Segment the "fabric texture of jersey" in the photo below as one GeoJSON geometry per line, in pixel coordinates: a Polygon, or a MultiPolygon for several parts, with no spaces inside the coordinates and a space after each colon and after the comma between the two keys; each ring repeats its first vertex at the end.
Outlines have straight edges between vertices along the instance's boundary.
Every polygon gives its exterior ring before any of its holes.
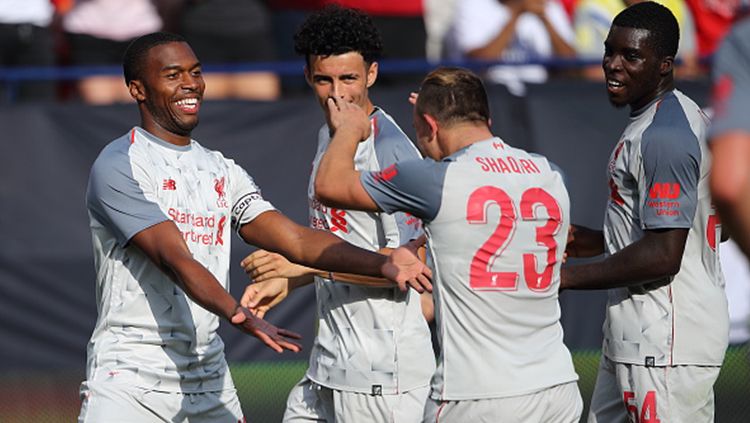
{"type": "Polygon", "coordinates": [[[92,167],[86,198],[92,233],[97,281],[98,319],[88,346],[87,380],[91,381],[115,379],[136,386],[160,391],[189,393],[232,389],[233,385],[223,353],[223,344],[217,333],[219,317],[196,304],[138,248],[129,244],[130,239],[140,231],[166,220],[172,220],[178,227],[195,259],[208,269],[225,288],[229,288],[231,226],[236,230],[262,213],[274,209],[262,197],[252,178],[231,160],[192,141],[188,146],[175,146],[153,136],[140,128],[134,128],[130,133],[114,141],[104,148],[92,167]]]}
{"type": "Polygon", "coordinates": [[[400,163],[387,171],[363,173],[361,179],[363,186],[381,209],[387,212],[403,210],[423,219],[428,237],[428,248],[433,258],[433,291],[441,350],[437,370],[432,382],[432,399],[460,400],[507,397],[535,392],[557,385],[577,380],[570,353],[563,343],[558,296],[561,263],[569,225],[569,198],[559,173],[552,171],[546,159],[509,146],[496,137],[470,145],[439,162],[428,160],[415,160],[400,163]]]}
{"type": "Polygon", "coordinates": [[[714,59],[713,76],[714,83],[713,96],[713,120],[710,132],[711,138],[728,131],[739,130],[750,132],[750,119],[748,119],[747,112],[750,108],[750,18],[746,18],[743,22],[737,24],[724,40],[714,59]]]}
{"type": "Polygon", "coordinates": [[[728,342],[728,311],[718,253],[720,230],[711,202],[708,185],[710,157],[705,141],[707,118],[695,103],[679,91],[674,89],[633,114],[610,158],[608,169],[610,195],[605,213],[604,234],[607,253],[612,255],[642,238],[646,230],[681,228],[689,229],[680,269],[674,277],[630,287],[610,289],[605,323],[603,352],[611,361],[642,365],[721,365],[728,342]]]}
{"type": "MultiPolygon", "coordinates": [[[[403,293],[397,288],[372,288],[332,281],[316,276],[318,332],[311,354],[307,376],[319,385],[340,390],[367,393],[395,394],[428,385],[435,367],[429,330],[421,312],[420,295],[411,289],[403,293]]],[[[372,251],[387,247],[394,248],[422,234],[420,220],[402,213],[388,214],[346,210],[326,207],[317,201],[314,190],[314,179],[320,160],[330,141],[328,126],[324,126],[320,131],[308,192],[311,227],[328,231],[357,246],[372,251]]],[[[387,167],[400,160],[420,158],[418,151],[389,115],[377,108],[371,117],[372,129],[371,137],[359,144],[355,158],[355,169],[362,171],[376,171],[387,167]]]]}

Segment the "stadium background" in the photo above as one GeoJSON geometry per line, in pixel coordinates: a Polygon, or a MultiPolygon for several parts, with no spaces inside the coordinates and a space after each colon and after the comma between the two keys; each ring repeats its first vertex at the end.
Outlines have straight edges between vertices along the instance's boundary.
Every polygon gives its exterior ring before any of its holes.
{"type": "MultiPolygon", "coordinates": [[[[139,122],[134,105],[90,106],[76,103],[39,104],[0,105],[0,340],[0,422],[73,422],[79,409],[78,386],[84,377],[85,347],[96,317],[93,262],[84,195],[89,168],[101,148],[139,122]]],[[[510,96],[503,87],[489,87],[494,131],[510,143],[548,156],[564,170],[572,197],[572,222],[600,227],[607,194],[605,167],[609,153],[627,121],[627,110],[614,110],[607,102],[602,84],[576,80],[560,80],[532,87],[525,98],[510,96]]],[[[310,95],[299,95],[272,102],[218,101],[205,103],[194,137],[210,148],[218,149],[245,167],[261,186],[265,197],[298,222],[307,222],[306,186],[321,118],[320,110],[310,95]]],[[[273,323],[305,334],[303,353],[278,355],[225,324],[221,330],[232,371],[249,422],[279,422],[288,390],[304,372],[314,333],[314,293],[309,287],[299,291],[267,316],[273,323]]],[[[562,293],[561,301],[566,343],[573,351],[585,402],[589,401],[598,362],[605,294],[601,292],[562,293]]],[[[718,422],[750,422],[750,373],[747,346],[731,347],[716,389],[718,422]]],[[[409,136],[413,136],[407,93],[417,88],[416,81],[378,86],[371,94],[376,103],[392,114],[409,136]]],[[[707,82],[679,83],[679,87],[703,105],[707,104],[707,82]]],[[[246,280],[238,264],[233,267],[232,294],[240,296],[246,280]]],[[[252,249],[235,237],[232,262],[236,263],[252,249]]]]}

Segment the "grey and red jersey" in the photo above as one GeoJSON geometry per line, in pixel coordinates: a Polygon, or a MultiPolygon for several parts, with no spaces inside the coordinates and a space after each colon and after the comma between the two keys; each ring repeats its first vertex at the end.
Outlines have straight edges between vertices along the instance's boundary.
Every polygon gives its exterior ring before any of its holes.
{"type": "Polygon", "coordinates": [[[605,323],[603,352],[611,361],[641,365],[721,365],[728,340],[728,311],[718,253],[720,230],[711,202],[708,185],[710,157],[705,141],[707,118],[693,101],[677,90],[672,90],[631,115],[630,121],[613,151],[608,167],[610,193],[604,221],[604,234],[607,253],[613,254],[641,239],[647,230],[682,228],[689,229],[680,269],[674,277],[651,281],[641,285],[610,290],[605,323]]]}
{"type": "Polygon", "coordinates": [[[750,108],[750,17],[737,24],[725,38],[715,56],[713,66],[713,120],[710,131],[710,136],[714,137],[733,130],[740,130],[750,133],[750,119],[748,119],[747,112],[750,108]]]}
{"type": "Polygon", "coordinates": [[[158,223],[170,220],[176,224],[193,256],[214,275],[224,288],[229,289],[231,228],[236,230],[262,213],[274,209],[262,196],[252,178],[231,160],[192,141],[188,146],[178,146],[165,142],[137,127],[104,148],[92,167],[86,197],[91,229],[97,278],[96,287],[98,318],[88,346],[87,380],[114,380],[149,389],[170,392],[198,392],[217,391],[234,387],[223,354],[223,344],[216,331],[220,319],[194,302],[138,248],[128,243],[134,235],[158,223]]]}
{"type": "Polygon", "coordinates": [[[441,350],[437,371],[432,382],[432,398],[442,400],[462,400],[505,397],[532,393],[556,385],[577,380],[570,354],[563,341],[558,293],[562,260],[570,220],[568,195],[560,174],[552,170],[546,159],[509,146],[497,137],[473,144],[438,162],[426,159],[401,162],[380,172],[366,172],[361,175],[362,184],[381,209],[387,212],[406,211],[423,220],[428,237],[428,247],[433,259],[433,289],[441,350]]]}
{"type": "MultiPolygon", "coordinates": [[[[349,392],[397,394],[428,385],[435,368],[429,330],[422,314],[419,294],[412,290],[403,293],[397,288],[372,288],[316,277],[318,332],[311,354],[307,376],[320,385],[349,392]]],[[[319,132],[317,153],[314,160],[308,191],[311,227],[328,231],[345,240],[362,248],[373,251],[386,247],[395,248],[422,234],[421,220],[403,213],[385,214],[330,208],[323,205],[315,198],[314,179],[320,160],[330,141],[329,129],[325,125],[319,132]]],[[[371,116],[372,132],[369,138],[358,145],[355,160],[356,169],[362,171],[378,171],[400,160],[420,158],[418,151],[389,115],[377,107],[371,116]]]]}

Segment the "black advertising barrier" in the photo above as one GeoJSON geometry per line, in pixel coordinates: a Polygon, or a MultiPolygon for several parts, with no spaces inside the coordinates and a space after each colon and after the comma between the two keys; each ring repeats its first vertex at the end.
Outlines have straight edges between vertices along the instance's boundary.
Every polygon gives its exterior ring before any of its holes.
{"type": "MultiPolygon", "coordinates": [[[[106,143],[124,133],[139,121],[134,104],[95,107],[78,104],[28,104],[0,107],[0,339],[0,365],[4,370],[31,368],[82,368],[85,362],[85,347],[96,317],[92,251],[84,195],[90,165],[106,143]]],[[[595,227],[601,225],[606,195],[605,165],[610,151],[627,120],[627,110],[616,110],[608,104],[602,84],[573,81],[559,81],[531,88],[526,98],[511,97],[502,87],[489,87],[494,131],[509,143],[546,155],[565,171],[572,201],[572,221],[595,227]]],[[[268,103],[250,102],[205,102],[194,137],[207,147],[220,150],[243,166],[262,188],[264,196],[294,220],[305,225],[307,218],[306,189],[322,113],[311,96],[268,103]]],[[[304,334],[304,353],[277,355],[255,340],[224,324],[221,329],[229,361],[305,359],[314,338],[314,292],[309,286],[294,294],[267,316],[273,323],[304,334]]],[[[562,311],[567,343],[571,349],[599,348],[605,294],[597,293],[563,293],[562,311]]],[[[413,136],[408,95],[414,86],[378,86],[372,93],[375,102],[389,112],[409,135],[413,136]]],[[[251,249],[237,237],[233,238],[232,294],[239,298],[247,280],[238,263],[251,249]]],[[[707,90],[705,82],[682,85],[703,106],[707,90]]]]}

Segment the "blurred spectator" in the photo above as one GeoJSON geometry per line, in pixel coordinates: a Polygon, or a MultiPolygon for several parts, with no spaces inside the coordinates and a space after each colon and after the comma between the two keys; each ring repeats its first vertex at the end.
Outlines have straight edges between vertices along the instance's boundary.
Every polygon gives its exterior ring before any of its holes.
{"type": "MultiPolygon", "coordinates": [[[[574,56],[573,42],[574,36],[570,22],[559,0],[462,0],[457,2],[453,23],[446,40],[446,49],[447,57],[455,60],[466,58],[488,60],[503,60],[516,62],[574,56]]],[[[502,65],[489,68],[486,76],[489,81],[505,84],[511,93],[522,96],[525,92],[525,83],[541,83],[547,80],[547,71],[543,65],[523,65],[519,66],[502,65]]]]}
{"type": "MultiPolygon", "coordinates": [[[[574,16],[574,25],[576,36],[576,47],[579,58],[601,61],[604,51],[604,42],[607,37],[612,20],[620,11],[633,4],[639,3],[645,0],[579,0],[574,16]]],[[[699,67],[694,23],[690,12],[683,0],[656,0],[656,2],[666,6],[673,14],[677,20],[680,28],[680,35],[678,55],[677,78],[694,78],[702,73],[699,67]]],[[[586,78],[594,80],[603,80],[604,76],[601,65],[598,63],[584,68],[583,74],[586,78]]]]}
{"type": "Polygon", "coordinates": [[[685,0],[692,13],[695,23],[697,42],[697,50],[698,54],[701,58],[709,56],[713,54],[721,41],[730,28],[735,17],[736,11],[743,3],[747,4],[747,0],[685,0]]]}
{"type": "MultiPolygon", "coordinates": [[[[100,65],[120,65],[125,51],[131,40],[145,34],[161,30],[164,26],[164,21],[159,12],[166,9],[167,5],[176,2],[140,0],[129,0],[125,6],[121,0],[76,0],[72,8],[63,17],[62,25],[65,32],[69,48],[69,64],[77,66],[100,65]]],[[[122,80],[120,73],[116,75],[96,75],[81,79],[78,84],[78,91],[84,101],[91,104],[108,104],[118,102],[129,102],[133,100],[122,80]]]]}
{"type": "MultiPolygon", "coordinates": [[[[53,35],[50,26],[54,13],[54,8],[50,0],[0,0],[0,66],[54,66],[56,60],[53,35]]],[[[19,85],[19,90],[15,95],[19,99],[54,99],[55,95],[54,83],[50,82],[25,82],[19,85]]]]}
{"type": "MultiPolygon", "coordinates": [[[[253,62],[270,62],[276,60],[276,55],[269,12],[261,0],[188,0],[181,21],[181,31],[203,64],[233,64],[253,62]]],[[[275,73],[269,71],[222,73],[204,73],[206,84],[205,99],[224,99],[229,98],[251,100],[273,100],[279,97],[281,90],[280,79],[275,73]]]]}
{"type": "Polygon", "coordinates": [[[561,0],[561,2],[568,16],[571,20],[572,21],[575,9],[577,5],[581,0],[561,0]]]}
{"type": "Polygon", "coordinates": [[[438,61],[445,55],[444,48],[444,41],[450,27],[458,0],[424,0],[423,4],[424,8],[424,18],[427,37],[426,48],[426,56],[429,61],[438,61]]]}

